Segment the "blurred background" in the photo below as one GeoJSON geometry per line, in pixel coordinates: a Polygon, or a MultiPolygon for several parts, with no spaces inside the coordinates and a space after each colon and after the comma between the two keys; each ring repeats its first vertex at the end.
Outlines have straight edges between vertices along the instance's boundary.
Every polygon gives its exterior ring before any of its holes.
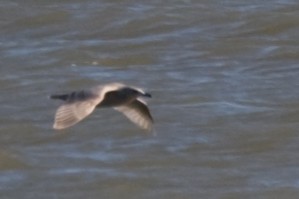
{"type": "Polygon", "coordinates": [[[299,121],[299,4],[297,0],[248,1],[192,0],[152,1],[120,0],[51,1],[35,0],[22,1],[12,0],[0,0],[0,166],[0,193],[2,199],[21,198],[62,198],[183,199],[213,198],[217,199],[262,198],[297,198],[299,194],[299,138],[298,133],[299,121]],[[52,130],[54,115],[60,102],[47,99],[50,94],[67,92],[116,81],[143,88],[154,96],[148,103],[155,121],[155,135],[142,131],[120,114],[111,109],[101,109],[74,127],[61,131],[52,130]]]}

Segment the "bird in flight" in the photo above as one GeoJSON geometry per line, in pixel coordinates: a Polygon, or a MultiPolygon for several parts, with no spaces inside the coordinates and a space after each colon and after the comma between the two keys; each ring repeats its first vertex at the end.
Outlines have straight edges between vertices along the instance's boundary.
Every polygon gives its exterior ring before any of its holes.
{"type": "Polygon", "coordinates": [[[50,98],[53,99],[58,99],[65,102],[56,110],[55,119],[53,127],[55,129],[64,129],[74,125],[79,122],[85,118],[89,115],[97,108],[111,107],[118,111],[122,113],[129,119],[138,126],[143,129],[150,131],[152,131],[153,119],[148,108],[146,102],[141,98],[146,97],[152,97],[149,93],[144,92],[142,89],[135,87],[128,86],[121,83],[111,83],[103,85],[99,85],[87,90],[76,91],[66,94],[51,95],[50,98]]]}

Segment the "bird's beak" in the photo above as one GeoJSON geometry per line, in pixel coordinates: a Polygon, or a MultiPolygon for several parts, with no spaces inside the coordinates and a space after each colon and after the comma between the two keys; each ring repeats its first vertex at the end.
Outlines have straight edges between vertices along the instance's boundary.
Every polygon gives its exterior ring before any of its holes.
{"type": "Polygon", "coordinates": [[[147,93],[142,94],[144,95],[142,96],[151,98],[152,97],[151,94],[147,93]]]}

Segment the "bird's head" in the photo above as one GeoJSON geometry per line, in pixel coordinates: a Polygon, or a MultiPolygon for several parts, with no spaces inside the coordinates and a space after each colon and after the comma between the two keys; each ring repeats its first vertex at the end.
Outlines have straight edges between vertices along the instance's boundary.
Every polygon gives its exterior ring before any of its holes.
{"type": "Polygon", "coordinates": [[[151,98],[151,94],[148,93],[139,88],[125,87],[122,90],[122,92],[126,94],[127,96],[131,96],[135,98],[140,97],[146,97],[151,98]]]}

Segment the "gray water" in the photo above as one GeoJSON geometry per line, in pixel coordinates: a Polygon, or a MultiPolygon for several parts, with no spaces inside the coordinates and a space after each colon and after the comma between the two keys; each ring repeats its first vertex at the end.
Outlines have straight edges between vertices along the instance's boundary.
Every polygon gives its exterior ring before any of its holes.
{"type": "Polygon", "coordinates": [[[56,0],[52,1],[32,0],[24,1],[0,0],[0,104],[0,198],[39,198],[75,198],[170,199],[183,199],[213,198],[217,199],[262,198],[299,198],[299,138],[298,133],[299,121],[299,4],[297,0],[248,1],[193,0],[177,1],[91,0],[79,1],[56,0]],[[73,127],[62,131],[52,130],[55,111],[61,102],[47,99],[50,94],[67,92],[115,81],[141,87],[153,95],[148,103],[155,121],[155,135],[143,131],[128,121],[125,117],[111,109],[98,110],[85,120],[73,127]]]}

